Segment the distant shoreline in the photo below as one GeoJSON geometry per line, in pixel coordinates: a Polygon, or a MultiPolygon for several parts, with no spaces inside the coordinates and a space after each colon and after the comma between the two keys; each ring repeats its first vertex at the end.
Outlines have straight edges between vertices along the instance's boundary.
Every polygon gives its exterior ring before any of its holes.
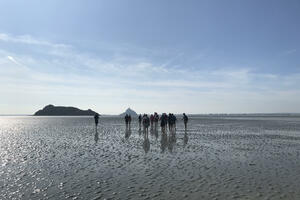
{"type": "MultiPolygon", "coordinates": [[[[300,113],[237,113],[233,114],[219,113],[221,114],[215,113],[211,113],[213,114],[188,114],[189,116],[194,117],[300,117],[300,113]]],[[[42,117],[91,117],[93,116],[75,115],[72,116],[68,115],[48,115],[40,116],[29,114],[0,114],[0,116],[23,116],[42,117]]],[[[114,115],[105,114],[101,114],[101,117],[120,117],[118,114],[114,115]]],[[[177,116],[183,115],[181,114],[174,114],[177,116]]]]}

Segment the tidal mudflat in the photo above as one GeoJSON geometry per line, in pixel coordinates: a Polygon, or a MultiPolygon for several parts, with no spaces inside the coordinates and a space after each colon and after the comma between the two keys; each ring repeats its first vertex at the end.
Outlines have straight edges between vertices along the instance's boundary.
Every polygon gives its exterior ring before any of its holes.
{"type": "Polygon", "coordinates": [[[300,117],[222,117],[210,116],[190,117],[188,129],[184,131],[182,121],[178,120],[176,135],[162,135],[160,130],[150,132],[148,139],[139,131],[137,120],[133,120],[130,131],[125,131],[124,119],[111,117],[102,117],[96,134],[93,117],[31,117],[0,117],[0,199],[254,199],[300,199],[300,117]]]}

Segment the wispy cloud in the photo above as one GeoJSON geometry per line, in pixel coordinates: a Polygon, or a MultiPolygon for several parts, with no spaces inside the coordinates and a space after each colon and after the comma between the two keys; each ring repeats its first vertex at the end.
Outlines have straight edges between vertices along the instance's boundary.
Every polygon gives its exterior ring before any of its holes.
{"type": "Polygon", "coordinates": [[[290,50],[283,51],[283,55],[289,55],[297,52],[297,49],[288,49],[290,50]]]}
{"type": "Polygon", "coordinates": [[[7,56],[8,59],[14,63],[18,65],[21,65],[11,56],[7,56]]]}
{"type": "Polygon", "coordinates": [[[70,45],[62,44],[58,44],[49,42],[44,40],[33,38],[33,37],[29,35],[13,36],[4,33],[0,33],[0,40],[5,42],[20,43],[32,45],[38,45],[51,47],[56,48],[67,48],[71,47],[70,45]]]}
{"type": "MultiPolygon", "coordinates": [[[[0,41],[15,45],[19,43],[24,44],[28,50],[37,49],[48,55],[41,57],[35,54],[28,54],[4,48],[0,49],[0,90],[4,97],[0,100],[5,104],[16,103],[19,96],[23,96],[22,100],[27,100],[35,105],[34,109],[48,103],[71,104],[86,107],[86,104],[91,104],[101,112],[116,113],[126,106],[135,105],[141,111],[151,111],[155,108],[159,111],[177,109],[173,112],[187,111],[192,112],[227,112],[239,110],[243,112],[251,111],[258,112],[269,100],[274,102],[266,107],[270,110],[277,105],[285,100],[289,101],[291,106],[300,100],[300,74],[286,75],[267,73],[259,73],[249,67],[236,67],[218,66],[211,70],[199,68],[192,68],[187,65],[173,67],[169,62],[151,62],[151,59],[146,59],[135,57],[112,56],[110,60],[87,52],[82,52],[69,45],[52,43],[48,41],[36,39],[31,36],[13,36],[1,33],[0,41]]],[[[290,109],[289,105],[285,106],[286,110],[290,109]]]]}

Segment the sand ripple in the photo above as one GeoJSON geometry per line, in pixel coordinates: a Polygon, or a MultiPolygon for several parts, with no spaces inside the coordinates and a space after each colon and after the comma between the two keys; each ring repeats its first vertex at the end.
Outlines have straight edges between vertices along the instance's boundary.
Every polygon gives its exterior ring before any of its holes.
{"type": "Polygon", "coordinates": [[[211,117],[191,118],[189,127],[187,131],[183,131],[183,125],[179,120],[176,133],[170,133],[162,134],[160,130],[150,130],[147,138],[138,128],[135,120],[130,131],[125,129],[122,118],[102,118],[96,134],[92,118],[84,117],[0,117],[0,199],[175,199],[300,199],[300,158],[300,120],[296,118],[249,118],[211,117]]]}

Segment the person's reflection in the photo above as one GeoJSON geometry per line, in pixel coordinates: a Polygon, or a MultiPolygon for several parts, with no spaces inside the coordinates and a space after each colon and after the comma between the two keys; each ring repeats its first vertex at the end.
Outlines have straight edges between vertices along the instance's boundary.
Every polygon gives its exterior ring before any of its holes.
{"type": "Polygon", "coordinates": [[[148,134],[144,134],[143,148],[146,154],[150,149],[150,140],[149,142],[148,134]]]}
{"type": "Polygon", "coordinates": [[[97,129],[96,130],[94,139],[95,141],[95,143],[97,143],[99,139],[99,135],[97,129]]]}
{"type": "Polygon", "coordinates": [[[169,151],[172,152],[173,150],[174,145],[175,147],[176,141],[176,135],[174,131],[173,133],[171,132],[169,136],[169,140],[167,141],[169,141],[168,146],[169,151]]]}
{"type": "Polygon", "coordinates": [[[153,127],[154,126],[150,126],[150,134],[151,136],[154,135],[155,131],[153,127]]]}
{"type": "Polygon", "coordinates": [[[164,152],[168,144],[168,137],[166,132],[164,131],[163,130],[161,137],[161,148],[162,152],[164,152]]]}
{"type": "Polygon", "coordinates": [[[184,147],[187,145],[188,141],[188,137],[187,130],[185,130],[184,137],[184,141],[183,139],[184,143],[184,147]]]}
{"type": "Polygon", "coordinates": [[[154,130],[154,134],[156,138],[157,140],[158,138],[158,131],[156,127],[154,130]]]}
{"type": "Polygon", "coordinates": [[[97,129],[98,124],[99,120],[99,116],[100,116],[97,112],[94,116],[95,124],[95,129],[96,127],[95,131],[96,130],[94,139],[97,144],[99,137],[97,129]]]}
{"type": "Polygon", "coordinates": [[[127,128],[126,126],[125,134],[125,138],[128,139],[130,137],[131,133],[131,128],[129,125],[127,128]]]}

